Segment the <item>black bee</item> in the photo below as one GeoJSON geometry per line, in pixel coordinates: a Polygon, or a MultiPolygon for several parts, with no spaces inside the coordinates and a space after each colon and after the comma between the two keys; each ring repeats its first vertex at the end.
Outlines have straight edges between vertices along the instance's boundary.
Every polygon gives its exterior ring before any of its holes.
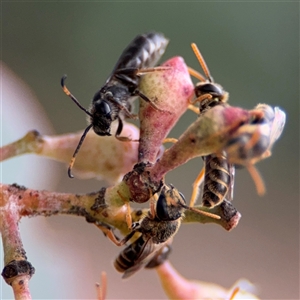
{"type": "MultiPolygon", "coordinates": [[[[213,207],[216,205],[220,204],[227,195],[230,201],[232,198],[233,192],[235,168],[233,164],[229,163],[224,152],[223,154],[213,154],[202,157],[204,161],[204,171],[201,171],[193,185],[193,194],[190,202],[190,206],[193,206],[197,196],[199,187],[203,181],[202,205],[209,207],[213,207]]],[[[190,74],[200,80],[200,82],[196,84],[194,91],[195,91],[196,98],[192,103],[199,102],[199,115],[203,114],[214,106],[220,105],[227,106],[228,94],[222,87],[222,86],[214,82],[211,76],[208,68],[203,57],[194,42],[191,46],[205,74],[206,78],[193,69],[189,68],[190,74]]]]}
{"type": "Polygon", "coordinates": [[[118,120],[118,126],[115,135],[120,141],[130,141],[130,138],[120,136],[123,128],[123,118],[137,118],[132,112],[132,100],[138,96],[142,99],[150,103],[154,108],[159,109],[152,101],[138,89],[140,81],[140,76],[144,73],[163,70],[167,68],[161,67],[153,68],[165,51],[168,41],[161,33],[150,32],[150,33],[139,35],[127,46],[121,55],[112,72],[101,89],[94,95],[90,109],[86,110],[69,91],[65,85],[66,76],[62,76],[61,83],[63,90],[90,118],[90,124],[85,130],[76,149],[69,167],[68,175],[72,178],[71,169],[74,163],[75,157],[88,131],[92,128],[100,136],[111,136],[111,125],[113,121],[118,120]]]}

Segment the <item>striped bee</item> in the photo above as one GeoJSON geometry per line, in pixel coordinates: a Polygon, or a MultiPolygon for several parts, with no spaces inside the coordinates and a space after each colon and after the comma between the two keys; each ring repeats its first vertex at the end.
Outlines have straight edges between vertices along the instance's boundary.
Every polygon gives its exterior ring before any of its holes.
{"type": "Polygon", "coordinates": [[[139,221],[132,224],[131,232],[120,241],[110,229],[100,228],[108,238],[118,246],[122,246],[131,239],[134,235],[138,234],[137,239],[123,249],[119,255],[114,261],[114,265],[117,271],[123,273],[123,278],[129,277],[145,266],[152,267],[163,262],[168,257],[169,245],[180,227],[182,218],[185,210],[188,209],[213,218],[220,219],[219,216],[200,210],[186,206],[186,202],[184,196],[172,185],[164,184],[158,197],[153,196],[150,201],[150,208],[147,215],[143,216],[139,221]]]}
{"type": "MultiPolygon", "coordinates": [[[[228,162],[225,152],[218,154],[213,154],[202,157],[204,162],[204,167],[199,174],[193,185],[193,191],[189,206],[193,206],[196,200],[200,189],[202,190],[202,205],[211,208],[219,204],[224,200],[227,195],[227,200],[232,200],[234,183],[235,168],[233,164],[228,162]]],[[[215,106],[220,105],[226,106],[227,104],[229,94],[224,90],[222,86],[214,82],[204,59],[196,45],[197,44],[192,43],[192,48],[204,72],[205,77],[196,71],[190,68],[189,69],[190,74],[200,80],[196,85],[194,90],[196,98],[193,103],[199,102],[199,116],[203,115],[207,111],[215,106]]]]}

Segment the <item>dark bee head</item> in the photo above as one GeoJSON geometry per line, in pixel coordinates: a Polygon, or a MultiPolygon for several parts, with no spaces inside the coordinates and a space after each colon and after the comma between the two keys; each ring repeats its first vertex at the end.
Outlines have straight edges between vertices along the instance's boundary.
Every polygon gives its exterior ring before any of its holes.
{"type": "Polygon", "coordinates": [[[195,90],[196,97],[199,97],[206,94],[213,96],[213,98],[218,98],[221,102],[227,93],[228,92],[225,92],[221,86],[215,83],[207,82],[200,82],[196,85],[195,90]]]}
{"type": "Polygon", "coordinates": [[[95,94],[95,95],[92,102],[91,111],[92,116],[90,119],[92,126],[93,124],[93,129],[95,133],[101,136],[111,136],[110,132],[112,120],[112,111],[110,103],[102,98],[101,95],[100,91],[95,94]]]}
{"type": "Polygon", "coordinates": [[[186,202],[184,197],[182,193],[181,193],[171,185],[164,185],[157,201],[156,208],[156,216],[159,220],[164,221],[169,221],[176,220],[181,217],[183,212],[185,208],[184,207],[186,202]]]}
{"type": "Polygon", "coordinates": [[[221,86],[218,85],[214,83],[208,82],[201,82],[196,85],[195,93],[196,91],[196,96],[199,96],[205,94],[210,94],[215,97],[219,97],[218,98],[222,97],[224,92],[221,86]]]}
{"type": "Polygon", "coordinates": [[[194,90],[197,98],[196,101],[200,102],[200,114],[212,107],[221,103],[226,103],[228,99],[228,93],[224,90],[222,86],[214,82],[213,78],[211,76],[208,68],[203,57],[195,43],[190,44],[204,72],[205,77],[199,73],[193,70],[189,70],[190,74],[201,80],[196,86],[194,90]]]}

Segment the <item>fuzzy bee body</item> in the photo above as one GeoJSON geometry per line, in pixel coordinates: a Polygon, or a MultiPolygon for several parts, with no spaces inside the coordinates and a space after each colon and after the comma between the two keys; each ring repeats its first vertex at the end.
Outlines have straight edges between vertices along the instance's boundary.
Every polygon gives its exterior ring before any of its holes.
{"type": "MultiPolygon", "coordinates": [[[[139,270],[145,267],[149,264],[151,265],[153,259],[155,259],[156,254],[163,250],[168,243],[169,242],[165,242],[157,244],[150,238],[146,239],[144,235],[141,235],[136,241],[126,247],[119,255],[114,262],[114,266],[117,271],[123,274],[122,278],[128,278],[139,270]]],[[[167,255],[163,260],[160,261],[157,265],[161,264],[163,261],[167,259],[167,255]]]]}
{"type": "Polygon", "coordinates": [[[184,196],[172,184],[168,185],[164,184],[161,190],[158,198],[155,203],[151,202],[150,209],[147,215],[143,217],[140,221],[133,224],[132,230],[122,241],[118,242],[118,245],[122,245],[133,237],[136,233],[140,234],[138,238],[124,249],[115,260],[114,265],[117,271],[123,273],[123,278],[126,278],[132,275],[143,267],[152,268],[162,263],[167,259],[170,252],[170,244],[174,236],[180,228],[182,218],[186,209],[191,210],[199,214],[203,214],[209,217],[220,219],[219,216],[200,210],[186,206],[186,202],[184,196]]]}
{"type": "MultiPolygon", "coordinates": [[[[162,190],[158,199],[156,202],[156,208],[152,211],[150,210],[147,215],[138,222],[133,225],[133,230],[129,235],[131,238],[136,231],[141,234],[135,241],[124,249],[115,260],[114,265],[117,271],[124,273],[122,278],[126,278],[132,275],[137,271],[144,267],[158,254],[166,247],[178,230],[181,224],[181,218],[185,209],[185,201],[184,196],[171,185],[165,185],[162,190]]],[[[128,241],[128,236],[124,238],[128,241]]],[[[167,255],[162,261],[167,259],[167,255]]]]}

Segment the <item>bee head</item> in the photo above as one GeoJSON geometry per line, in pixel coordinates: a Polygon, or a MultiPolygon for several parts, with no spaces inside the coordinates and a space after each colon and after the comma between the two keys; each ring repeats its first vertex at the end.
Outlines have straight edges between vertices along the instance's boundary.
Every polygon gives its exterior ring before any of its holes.
{"type": "Polygon", "coordinates": [[[99,93],[97,93],[94,97],[91,108],[91,115],[90,120],[94,130],[96,134],[100,135],[101,136],[111,136],[110,132],[112,120],[111,112],[112,113],[111,107],[108,101],[101,99],[99,93]]]}
{"type": "Polygon", "coordinates": [[[179,219],[182,215],[185,209],[184,207],[186,202],[183,194],[178,191],[174,186],[170,185],[164,185],[162,189],[156,205],[156,215],[159,220],[166,221],[170,221],[179,219]]]}
{"type": "MultiPolygon", "coordinates": [[[[210,95],[214,98],[218,98],[221,102],[226,97],[227,93],[220,85],[215,83],[209,82],[205,81],[207,82],[200,82],[196,85],[195,90],[196,97],[199,97],[206,94],[210,95]]],[[[224,103],[226,101],[225,99],[224,103]]]]}

